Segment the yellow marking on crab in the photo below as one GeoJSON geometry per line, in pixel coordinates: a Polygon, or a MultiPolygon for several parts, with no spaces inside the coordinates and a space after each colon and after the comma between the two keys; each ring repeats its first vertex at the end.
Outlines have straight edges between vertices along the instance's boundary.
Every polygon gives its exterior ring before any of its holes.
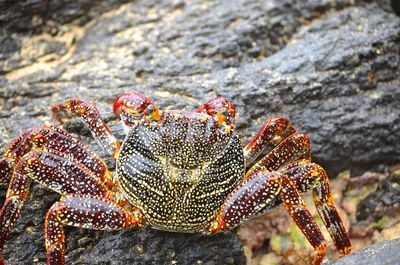
{"type": "MultiPolygon", "coordinates": [[[[113,156],[114,159],[117,159],[119,154],[119,152],[121,145],[117,139],[113,136],[112,137],[114,138],[113,142],[115,147],[116,147],[117,150],[114,151],[112,156],[113,156]]],[[[105,164],[105,163],[103,160],[102,162],[105,164]]]]}
{"type": "Polygon", "coordinates": [[[214,220],[214,222],[213,220],[209,229],[210,234],[211,233],[215,232],[219,230],[219,222],[216,220],[214,220]]]}
{"type": "Polygon", "coordinates": [[[125,111],[129,114],[132,115],[136,115],[140,114],[140,112],[136,110],[128,108],[125,108],[124,111],[125,111]]]}
{"type": "Polygon", "coordinates": [[[300,161],[299,165],[305,165],[310,163],[312,161],[305,159],[304,159],[300,161]]]}
{"type": "Polygon", "coordinates": [[[283,139],[284,138],[280,135],[275,135],[272,140],[272,141],[276,143],[280,143],[283,139]]]}
{"type": "Polygon", "coordinates": [[[216,114],[218,126],[220,126],[226,121],[227,117],[223,114],[221,112],[217,112],[216,114]]]}
{"type": "Polygon", "coordinates": [[[269,173],[270,171],[269,170],[265,168],[265,169],[262,170],[264,174],[265,173],[269,173]]]}
{"type": "Polygon", "coordinates": [[[224,131],[226,132],[224,133],[229,133],[233,130],[233,126],[229,125],[225,125],[224,131]]]}
{"type": "Polygon", "coordinates": [[[152,116],[150,117],[156,121],[159,121],[161,118],[160,112],[158,108],[159,107],[154,107],[154,109],[150,116],[152,116]]]}

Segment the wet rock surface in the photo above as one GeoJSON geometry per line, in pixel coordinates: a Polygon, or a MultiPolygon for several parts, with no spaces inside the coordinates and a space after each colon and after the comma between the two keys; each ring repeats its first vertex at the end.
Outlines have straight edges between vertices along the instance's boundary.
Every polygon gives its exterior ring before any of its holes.
{"type": "Polygon", "coordinates": [[[385,241],[374,244],[340,259],[338,261],[327,264],[328,265],[354,265],[358,264],[379,265],[392,265],[399,264],[400,258],[400,254],[398,250],[400,246],[400,239],[394,239],[396,240],[385,241]]]}
{"type": "MultiPolygon", "coordinates": [[[[332,176],[343,170],[350,169],[355,172],[384,167],[398,162],[400,155],[400,89],[400,44],[400,20],[387,3],[348,1],[243,1],[216,1],[187,3],[182,1],[139,1],[123,4],[119,1],[97,1],[97,6],[91,6],[90,1],[74,1],[75,5],[61,5],[37,6],[38,1],[26,1],[18,6],[2,6],[0,17],[1,28],[0,41],[0,152],[4,151],[13,139],[27,129],[50,123],[49,106],[77,96],[95,104],[115,135],[122,140],[123,132],[116,122],[111,110],[113,99],[119,94],[134,90],[143,92],[165,109],[194,109],[206,100],[221,94],[235,103],[239,114],[237,123],[239,132],[246,143],[269,116],[288,116],[298,129],[308,133],[312,141],[314,159],[325,167],[332,176]],[[37,25],[31,23],[39,18],[37,25]]],[[[108,233],[67,228],[67,262],[90,264],[170,264],[196,264],[244,264],[245,260],[239,241],[232,233],[212,236],[176,234],[146,230],[108,233]]],[[[4,260],[10,264],[44,264],[43,221],[46,211],[59,196],[34,185],[24,212],[3,252],[4,260]]],[[[87,130],[78,121],[70,121],[64,127],[77,134],[98,153],[103,154],[87,130]]],[[[1,205],[7,188],[3,184],[0,188],[1,205]]],[[[113,169],[113,160],[105,155],[107,164],[113,169]]]]}

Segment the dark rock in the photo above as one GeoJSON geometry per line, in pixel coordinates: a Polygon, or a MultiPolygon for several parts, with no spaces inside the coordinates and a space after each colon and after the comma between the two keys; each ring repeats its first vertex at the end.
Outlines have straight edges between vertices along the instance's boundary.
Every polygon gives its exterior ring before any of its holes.
{"type": "Polygon", "coordinates": [[[60,43],[56,41],[49,41],[46,39],[39,40],[40,44],[32,40],[32,44],[28,44],[29,53],[24,51],[23,42],[26,38],[32,34],[44,33],[53,35],[62,34],[69,31],[72,25],[81,26],[90,21],[92,18],[121,4],[127,2],[127,0],[105,0],[93,1],[87,0],[73,1],[69,0],[53,1],[22,0],[20,1],[5,1],[1,3],[0,8],[0,73],[4,73],[25,66],[30,65],[43,56],[42,51],[56,48],[55,55],[64,55],[66,51],[65,43],[60,43]],[[56,42],[63,47],[55,47],[56,42]],[[39,44],[42,47],[34,47],[39,44]]]}
{"type": "Polygon", "coordinates": [[[52,1],[22,0],[20,1],[4,1],[0,7],[0,27],[11,32],[20,32],[37,33],[44,32],[51,33],[58,32],[58,29],[54,29],[53,27],[60,27],[64,24],[70,23],[74,25],[82,25],[88,22],[94,17],[119,5],[129,1],[125,0],[102,0],[94,2],[89,0],[71,1],[72,0],[52,1]]]}
{"type": "Polygon", "coordinates": [[[399,214],[400,206],[400,175],[391,175],[385,179],[380,183],[375,191],[371,193],[365,198],[357,205],[357,215],[356,213],[357,220],[366,220],[371,221],[378,222],[383,216],[390,215],[394,216],[399,214]]]}
{"type": "MultiPolygon", "coordinates": [[[[132,90],[140,91],[152,98],[163,108],[194,109],[202,102],[221,94],[235,103],[240,115],[237,122],[239,132],[246,143],[269,116],[288,116],[300,131],[307,132],[312,139],[314,159],[324,166],[332,176],[345,169],[361,171],[398,162],[400,157],[400,89],[400,19],[390,10],[372,2],[338,0],[334,1],[237,1],[214,1],[186,4],[179,1],[137,1],[119,6],[122,1],[81,1],[64,1],[24,1],[14,6],[5,4],[0,11],[0,73],[0,152],[4,152],[11,140],[29,128],[50,123],[49,106],[73,97],[79,97],[95,104],[115,135],[122,140],[124,135],[112,114],[112,102],[117,95],[132,90]]],[[[229,233],[210,237],[143,230],[109,233],[67,228],[67,261],[87,264],[122,263],[192,264],[200,261],[209,264],[244,264],[244,256],[237,238],[229,233]]],[[[58,196],[34,184],[27,206],[3,252],[5,260],[10,264],[44,264],[45,254],[43,243],[43,218],[47,209],[57,200],[58,196]]],[[[77,134],[98,153],[103,154],[88,132],[76,120],[66,124],[65,128],[77,134]]],[[[5,196],[6,186],[1,186],[0,191],[1,205],[5,196]]],[[[111,157],[104,156],[110,168],[114,167],[111,157]]]]}
{"type": "Polygon", "coordinates": [[[376,265],[395,265],[399,264],[400,258],[400,252],[398,251],[400,246],[400,239],[394,239],[396,240],[385,241],[375,244],[344,257],[334,262],[326,264],[329,265],[357,265],[361,264],[376,265]]]}

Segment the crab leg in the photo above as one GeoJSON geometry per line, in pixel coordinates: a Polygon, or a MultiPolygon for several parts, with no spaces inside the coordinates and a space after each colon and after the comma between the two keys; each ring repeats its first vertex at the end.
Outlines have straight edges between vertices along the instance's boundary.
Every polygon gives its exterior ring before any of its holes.
{"type": "Polygon", "coordinates": [[[324,257],[326,250],[326,244],[323,236],[313,217],[306,207],[301,195],[292,180],[286,175],[276,172],[259,172],[246,180],[228,196],[227,200],[222,207],[218,215],[216,220],[212,225],[209,232],[213,233],[223,230],[228,230],[237,226],[246,220],[255,216],[265,207],[272,208],[276,206],[279,202],[283,202],[283,204],[297,225],[314,248],[316,253],[313,264],[320,264],[324,257]]]}
{"type": "Polygon", "coordinates": [[[288,137],[280,143],[261,159],[250,168],[246,174],[246,178],[255,173],[262,170],[266,170],[271,171],[278,170],[282,167],[298,160],[311,160],[311,148],[310,141],[307,135],[303,134],[294,133],[288,137]]]}
{"type": "Polygon", "coordinates": [[[67,155],[50,149],[46,151],[42,150],[32,151],[22,157],[18,163],[15,171],[12,177],[6,196],[5,202],[0,212],[0,250],[4,245],[5,241],[19,217],[21,210],[26,200],[29,196],[29,189],[30,179],[33,179],[52,190],[61,194],[73,193],[76,194],[87,194],[104,197],[110,197],[111,194],[106,187],[97,176],[87,168],[76,161],[68,159],[67,155]]]}
{"type": "Polygon", "coordinates": [[[30,179],[26,177],[22,176],[18,173],[15,173],[12,178],[12,184],[11,182],[7,192],[6,199],[4,203],[0,212],[0,250],[3,249],[6,240],[10,234],[19,216],[25,201],[26,201],[29,196],[29,189],[30,179]]]}
{"type": "Polygon", "coordinates": [[[46,127],[31,129],[25,132],[11,144],[9,148],[5,153],[4,157],[0,161],[0,182],[10,179],[14,165],[27,153],[33,149],[42,147],[48,149],[52,149],[64,153],[68,153],[68,156],[80,163],[90,170],[100,179],[105,182],[110,176],[110,174],[104,161],[92,152],[87,146],[83,144],[72,135],[60,128],[54,126],[46,127]]]}
{"type": "Polygon", "coordinates": [[[63,103],[65,104],[56,105],[51,108],[54,118],[58,120],[62,125],[66,117],[80,117],[90,130],[95,139],[99,142],[101,146],[115,158],[117,157],[120,148],[120,144],[117,139],[113,136],[111,132],[107,126],[101,118],[99,113],[97,109],[92,105],[86,102],[79,99],[73,99],[63,103]]]}
{"type": "Polygon", "coordinates": [[[4,183],[11,178],[13,167],[14,169],[14,160],[10,158],[5,157],[1,159],[0,160],[0,184],[2,184],[4,183]]]}
{"type": "Polygon", "coordinates": [[[142,215],[139,211],[129,212],[124,209],[113,202],[106,199],[93,196],[77,195],[67,195],[53,205],[47,213],[45,223],[45,244],[47,252],[47,265],[56,265],[65,264],[64,254],[65,250],[63,225],[73,226],[92,229],[105,230],[118,230],[125,229],[129,227],[142,224],[142,215]]]}
{"type": "Polygon", "coordinates": [[[267,120],[250,143],[244,148],[244,152],[246,164],[249,165],[263,150],[263,149],[269,145],[273,145],[274,148],[277,145],[282,141],[292,134],[296,132],[295,128],[291,125],[290,121],[286,118],[272,118],[267,120]]]}
{"type": "Polygon", "coordinates": [[[340,254],[345,255],[351,252],[352,249],[349,237],[345,227],[335,207],[331,189],[326,171],[320,166],[314,163],[308,163],[310,164],[301,165],[284,170],[283,173],[289,176],[295,184],[298,189],[302,192],[312,189],[313,195],[313,200],[318,212],[329,232],[334,243],[340,254]]]}

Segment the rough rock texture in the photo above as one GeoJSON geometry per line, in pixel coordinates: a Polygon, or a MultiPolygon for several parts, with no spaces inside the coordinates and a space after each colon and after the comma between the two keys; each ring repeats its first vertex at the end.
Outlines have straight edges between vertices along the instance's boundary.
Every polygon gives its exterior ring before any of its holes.
{"type": "Polygon", "coordinates": [[[93,4],[93,1],[87,0],[74,1],[69,0],[59,1],[46,1],[23,0],[19,1],[7,1],[0,4],[0,44],[0,73],[6,73],[21,67],[30,65],[38,59],[49,54],[55,54],[57,57],[65,54],[66,50],[65,43],[50,40],[46,41],[40,41],[31,46],[24,52],[22,48],[24,47],[23,42],[27,40],[27,36],[44,32],[53,36],[58,34],[62,34],[72,26],[82,26],[94,17],[127,1],[125,0],[107,0],[97,1],[97,4],[93,4]],[[16,34],[17,32],[22,34],[16,34]]]}
{"type": "Polygon", "coordinates": [[[356,265],[360,264],[377,265],[394,265],[399,264],[400,260],[400,254],[399,250],[400,244],[400,239],[395,239],[395,240],[379,242],[379,243],[369,246],[359,251],[355,252],[350,255],[346,256],[335,262],[330,263],[327,265],[356,265]]]}
{"type": "Polygon", "coordinates": [[[376,190],[370,194],[359,203],[357,207],[357,216],[356,216],[358,220],[374,220],[376,221],[380,219],[385,215],[394,216],[399,213],[400,203],[400,175],[394,175],[394,174],[381,181],[376,190]]]}
{"type": "MultiPolygon", "coordinates": [[[[134,90],[140,91],[152,98],[164,109],[181,108],[193,109],[206,100],[220,94],[227,97],[236,105],[239,112],[238,129],[246,143],[269,116],[288,116],[299,130],[308,132],[312,140],[315,160],[324,165],[332,176],[343,170],[361,171],[398,162],[400,155],[400,66],[400,19],[392,12],[388,3],[338,0],[334,1],[252,1],[248,0],[195,2],[171,1],[140,1],[124,4],[119,1],[96,1],[96,6],[92,6],[90,1],[81,1],[75,5],[57,5],[51,0],[45,8],[33,0],[21,2],[20,6],[2,6],[0,10],[0,101],[0,150],[4,151],[12,139],[28,128],[51,122],[48,107],[72,97],[79,97],[95,103],[117,137],[123,140],[123,133],[111,113],[111,104],[118,94],[134,90]]],[[[211,264],[243,264],[244,258],[238,240],[231,233],[209,237],[149,231],[135,231],[107,233],[67,228],[67,261],[91,264],[164,263],[193,264],[197,262],[211,264]]],[[[9,264],[43,263],[45,259],[43,243],[43,215],[58,196],[34,185],[31,198],[11,238],[2,252],[9,264]]],[[[78,134],[97,151],[101,153],[88,131],[75,120],[64,126],[70,131],[78,134]]],[[[0,200],[5,196],[6,186],[1,186],[0,200]]],[[[107,163],[113,168],[113,161],[106,156],[107,163]]]]}

